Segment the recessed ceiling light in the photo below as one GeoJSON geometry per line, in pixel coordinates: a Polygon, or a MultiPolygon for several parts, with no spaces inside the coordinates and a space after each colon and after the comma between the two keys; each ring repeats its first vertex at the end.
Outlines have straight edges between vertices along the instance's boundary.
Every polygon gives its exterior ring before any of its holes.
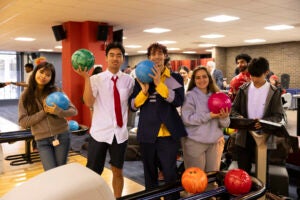
{"type": "Polygon", "coordinates": [[[267,41],[263,39],[250,39],[248,40],[244,40],[244,42],[249,43],[259,43],[267,41]]]}
{"type": "Polygon", "coordinates": [[[146,29],[142,32],[155,33],[162,33],[172,31],[170,29],[158,28],[154,28],[150,29],[146,29]]]}
{"type": "Polygon", "coordinates": [[[55,46],[56,49],[62,49],[62,46],[60,44],[59,46],[55,46]]]}
{"type": "Polygon", "coordinates": [[[220,15],[216,16],[210,17],[203,19],[206,21],[221,22],[225,22],[232,21],[240,19],[239,17],[224,15],[220,15]]]}
{"type": "Polygon", "coordinates": [[[19,37],[15,38],[15,40],[20,41],[32,41],[37,40],[35,38],[23,37],[19,37]]]}
{"type": "Polygon", "coordinates": [[[40,49],[37,51],[46,52],[52,52],[54,50],[52,49],[40,49]]]}
{"type": "Polygon", "coordinates": [[[185,51],[182,53],[189,54],[195,54],[197,52],[195,51],[185,51]]]}
{"type": "Polygon", "coordinates": [[[214,51],[212,49],[208,49],[204,51],[210,52],[214,51]]]}
{"type": "Polygon", "coordinates": [[[147,53],[147,51],[145,50],[141,50],[136,52],[140,53],[147,53]]]}
{"type": "Polygon", "coordinates": [[[209,34],[207,35],[203,35],[199,37],[206,38],[210,38],[208,39],[217,38],[221,38],[226,36],[219,34],[209,34]]]}
{"type": "Polygon", "coordinates": [[[176,48],[172,47],[174,48],[168,48],[167,47],[168,51],[173,51],[180,50],[180,48],[176,48]]]}
{"type": "Polygon", "coordinates": [[[129,48],[139,48],[143,46],[139,45],[127,45],[124,47],[129,48]]]}
{"type": "Polygon", "coordinates": [[[265,29],[272,30],[282,30],[293,29],[294,27],[295,26],[285,25],[273,25],[275,26],[270,26],[264,27],[265,29]]]}
{"type": "Polygon", "coordinates": [[[203,48],[209,47],[213,47],[217,45],[215,44],[200,44],[197,46],[201,47],[205,47],[203,48]]]}
{"type": "Polygon", "coordinates": [[[177,42],[175,41],[171,41],[166,40],[162,41],[157,41],[158,43],[163,44],[173,44],[177,42]]]}

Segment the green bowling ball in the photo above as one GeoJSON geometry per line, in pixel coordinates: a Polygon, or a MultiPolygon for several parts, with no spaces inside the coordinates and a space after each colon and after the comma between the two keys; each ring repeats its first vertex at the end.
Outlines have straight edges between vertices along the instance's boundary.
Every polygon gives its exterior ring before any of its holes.
{"type": "Polygon", "coordinates": [[[95,61],[95,60],[94,56],[92,52],[86,49],[80,49],[76,51],[72,54],[71,60],[73,68],[76,70],[80,67],[81,67],[81,70],[84,70],[86,67],[88,72],[94,65],[95,61]]]}

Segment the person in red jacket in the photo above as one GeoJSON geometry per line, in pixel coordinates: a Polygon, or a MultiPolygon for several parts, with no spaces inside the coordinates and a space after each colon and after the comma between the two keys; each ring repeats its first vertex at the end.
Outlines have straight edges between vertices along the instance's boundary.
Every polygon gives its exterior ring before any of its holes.
{"type": "Polygon", "coordinates": [[[236,56],[235,60],[240,72],[238,75],[233,78],[230,82],[230,88],[228,94],[230,97],[232,101],[233,101],[239,89],[239,87],[245,83],[250,81],[250,75],[248,71],[248,64],[250,63],[251,59],[251,57],[247,54],[240,54],[236,56]]]}

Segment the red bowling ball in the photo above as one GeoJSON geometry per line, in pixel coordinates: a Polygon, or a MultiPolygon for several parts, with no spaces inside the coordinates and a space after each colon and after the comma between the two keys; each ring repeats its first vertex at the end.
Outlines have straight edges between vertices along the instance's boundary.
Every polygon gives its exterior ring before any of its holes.
{"type": "Polygon", "coordinates": [[[218,114],[219,113],[221,109],[226,109],[226,108],[230,109],[232,104],[230,98],[224,93],[220,92],[216,92],[211,95],[208,100],[208,107],[210,111],[216,114],[218,114]]]}
{"type": "Polygon", "coordinates": [[[239,195],[248,193],[250,190],[252,185],[252,181],[250,176],[246,171],[239,169],[233,169],[229,171],[228,171],[225,176],[224,181],[225,186],[228,192],[233,195],[239,195]]]}

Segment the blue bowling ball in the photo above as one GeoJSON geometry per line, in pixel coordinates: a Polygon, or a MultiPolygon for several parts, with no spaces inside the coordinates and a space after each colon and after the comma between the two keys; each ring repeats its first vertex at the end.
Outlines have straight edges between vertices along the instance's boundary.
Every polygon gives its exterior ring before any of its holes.
{"type": "Polygon", "coordinates": [[[145,83],[149,83],[153,81],[153,79],[148,75],[150,74],[154,75],[153,71],[152,73],[152,68],[154,67],[155,63],[149,60],[145,60],[138,63],[135,70],[136,76],[141,82],[145,83]]]}
{"type": "Polygon", "coordinates": [[[55,104],[59,107],[65,110],[68,109],[69,105],[70,105],[70,101],[68,97],[62,92],[54,92],[52,93],[46,97],[46,104],[49,106],[53,106],[53,104],[55,104]]]}
{"type": "Polygon", "coordinates": [[[79,125],[77,121],[73,120],[69,120],[68,122],[69,130],[71,131],[75,131],[79,129],[79,125]]]}

